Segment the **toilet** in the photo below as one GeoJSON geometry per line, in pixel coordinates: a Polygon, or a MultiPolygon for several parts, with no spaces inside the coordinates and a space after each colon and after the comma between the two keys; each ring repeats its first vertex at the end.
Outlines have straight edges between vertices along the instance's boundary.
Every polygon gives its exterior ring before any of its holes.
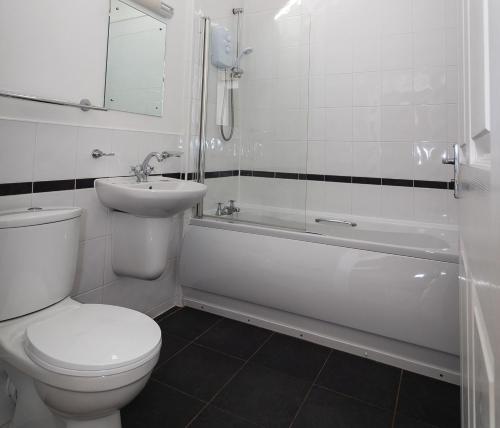
{"type": "Polygon", "coordinates": [[[12,408],[9,428],[121,428],[120,409],[132,400],[145,386],[158,359],[161,346],[161,330],[151,318],[134,310],[108,305],[78,303],[69,297],[73,286],[78,256],[81,208],[37,208],[0,212],[0,380],[4,379],[6,393],[0,389],[5,397],[0,399],[10,402],[0,408],[12,408]]]}

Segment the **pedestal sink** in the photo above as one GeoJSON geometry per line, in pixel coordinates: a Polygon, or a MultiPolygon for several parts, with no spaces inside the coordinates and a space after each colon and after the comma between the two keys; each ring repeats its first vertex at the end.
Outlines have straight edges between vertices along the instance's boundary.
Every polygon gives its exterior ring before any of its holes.
{"type": "Polygon", "coordinates": [[[149,177],[147,182],[137,182],[135,177],[114,178],[100,179],[95,180],[95,189],[102,204],[112,210],[112,222],[111,257],[113,270],[117,275],[137,278],[147,280],[153,280],[159,278],[167,267],[168,251],[173,224],[172,217],[191,207],[204,197],[207,191],[207,186],[199,183],[160,177],[149,177]]]}
{"type": "Polygon", "coordinates": [[[151,217],[170,217],[191,207],[204,197],[207,191],[207,186],[196,182],[179,180],[160,177],[149,177],[148,181],[138,183],[135,177],[125,177],[123,178],[116,178],[96,179],[95,184],[96,192],[102,204],[109,208],[138,216],[151,217]]]}

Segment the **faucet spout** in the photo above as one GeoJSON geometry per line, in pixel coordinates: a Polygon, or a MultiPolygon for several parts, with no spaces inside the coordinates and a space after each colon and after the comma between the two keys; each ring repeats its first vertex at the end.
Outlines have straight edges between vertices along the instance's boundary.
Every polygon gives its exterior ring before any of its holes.
{"type": "Polygon", "coordinates": [[[136,177],[138,182],[148,182],[148,177],[154,169],[154,167],[150,166],[150,162],[154,157],[159,163],[171,157],[181,157],[182,153],[181,151],[164,151],[162,152],[152,152],[147,155],[141,165],[139,165],[132,167],[131,171],[136,177]]]}

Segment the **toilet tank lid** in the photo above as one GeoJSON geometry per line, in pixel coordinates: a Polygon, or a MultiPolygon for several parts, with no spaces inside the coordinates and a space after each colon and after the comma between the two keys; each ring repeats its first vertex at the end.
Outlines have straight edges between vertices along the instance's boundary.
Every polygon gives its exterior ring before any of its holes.
{"type": "Polygon", "coordinates": [[[82,209],[78,207],[48,207],[44,208],[34,207],[27,208],[5,211],[0,211],[0,229],[13,228],[32,226],[58,222],[80,217],[82,213],[82,209]]]}

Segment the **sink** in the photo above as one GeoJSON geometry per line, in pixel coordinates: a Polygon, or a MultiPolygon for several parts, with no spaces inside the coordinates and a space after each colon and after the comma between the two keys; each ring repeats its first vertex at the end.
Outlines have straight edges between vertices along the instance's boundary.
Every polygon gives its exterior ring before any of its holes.
{"type": "Polygon", "coordinates": [[[155,176],[149,177],[148,182],[137,182],[135,177],[125,177],[97,179],[94,184],[98,196],[102,204],[109,208],[138,216],[162,218],[170,217],[195,205],[207,193],[207,186],[199,183],[155,176]]]}

